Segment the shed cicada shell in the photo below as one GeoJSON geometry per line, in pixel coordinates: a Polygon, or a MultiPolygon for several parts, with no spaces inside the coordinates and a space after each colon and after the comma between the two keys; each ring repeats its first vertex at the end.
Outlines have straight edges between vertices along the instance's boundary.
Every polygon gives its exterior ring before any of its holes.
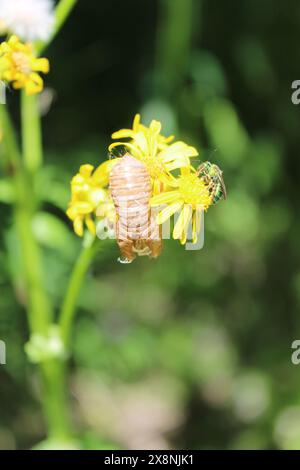
{"type": "Polygon", "coordinates": [[[112,199],[115,206],[117,217],[115,231],[118,244],[122,255],[119,261],[125,263],[129,263],[133,261],[136,256],[147,256],[155,258],[160,254],[162,247],[162,243],[160,230],[151,211],[149,202],[152,195],[152,184],[150,175],[144,163],[136,159],[127,152],[113,168],[110,175],[109,186],[112,199]]]}

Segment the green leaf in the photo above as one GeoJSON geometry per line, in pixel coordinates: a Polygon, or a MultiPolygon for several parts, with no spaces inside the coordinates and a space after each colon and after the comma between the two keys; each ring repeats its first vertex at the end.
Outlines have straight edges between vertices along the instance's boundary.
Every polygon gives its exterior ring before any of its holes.
{"type": "Polygon", "coordinates": [[[65,223],[50,213],[40,212],[34,216],[32,228],[36,238],[43,246],[59,251],[67,258],[72,257],[76,248],[76,239],[70,231],[65,223]]]}

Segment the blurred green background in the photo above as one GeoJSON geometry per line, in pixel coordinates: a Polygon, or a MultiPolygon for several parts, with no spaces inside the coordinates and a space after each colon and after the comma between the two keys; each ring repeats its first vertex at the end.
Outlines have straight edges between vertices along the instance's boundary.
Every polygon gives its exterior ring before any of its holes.
{"type": "MultiPolygon", "coordinates": [[[[111,132],[123,127],[130,127],[135,112],[140,112],[146,125],[154,118],[163,121],[163,134],[172,133],[200,149],[200,160],[212,160],[223,169],[229,198],[210,210],[205,219],[205,245],[202,251],[185,251],[176,241],[166,241],[163,253],[158,260],[139,259],[127,266],[117,264],[118,250],[114,243],[103,242],[103,249],[93,265],[80,296],[79,309],[73,335],[73,356],[69,383],[74,424],[87,448],[165,449],[170,448],[281,449],[300,448],[300,368],[291,363],[291,342],[300,338],[299,304],[300,300],[299,240],[300,234],[298,187],[300,109],[291,103],[291,82],[299,78],[299,45],[300,3],[295,0],[136,0],[80,1],[66,25],[47,52],[53,70],[46,80],[47,88],[41,98],[46,164],[40,176],[39,192],[43,208],[33,224],[36,235],[43,246],[48,288],[55,304],[59,305],[81,242],[74,234],[64,213],[69,197],[69,180],[82,163],[98,164],[106,158],[111,132]]],[[[22,347],[29,337],[23,305],[25,294],[19,276],[19,249],[11,223],[10,188],[3,180],[0,185],[0,337],[7,343],[7,364],[0,367],[0,449],[27,449],[44,438],[45,430],[38,399],[36,368],[28,363],[22,347]]],[[[17,124],[17,93],[7,96],[17,124]]]]}

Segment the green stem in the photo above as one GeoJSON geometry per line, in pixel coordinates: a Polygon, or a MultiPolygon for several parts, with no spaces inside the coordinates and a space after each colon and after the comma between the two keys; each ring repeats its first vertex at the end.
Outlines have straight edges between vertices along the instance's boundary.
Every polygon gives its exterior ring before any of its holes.
{"type": "Polygon", "coordinates": [[[156,63],[157,73],[156,75],[160,77],[160,81],[156,83],[156,89],[155,91],[157,95],[168,96],[170,100],[177,96],[178,89],[181,85],[188,65],[193,21],[195,13],[195,5],[194,0],[160,0],[160,16],[157,34],[157,44],[156,48],[157,52],[156,63]]]}
{"type": "Polygon", "coordinates": [[[71,427],[69,423],[70,419],[67,403],[66,362],[61,360],[56,359],[54,360],[50,360],[40,365],[41,369],[43,389],[43,395],[42,399],[44,412],[48,428],[48,438],[55,440],[69,440],[72,434],[71,427]]]}
{"type": "MultiPolygon", "coordinates": [[[[47,334],[48,328],[52,320],[52,310],[44,288],[42,263],[40,250],[32,232],[32,219],[33,213],[31,199],[34,196],[31,191],[26,172],[22,164],[13,128],[6,108],[2,105],[0,109],[0,122],[4,137],[3,141],[6,157],[9,163],[9,172],[12,176],[15,186],[16,199],[15,206],[15,219],[22,250],[25,280],[28,296],[28,317],[31,334],[37,333],[42,335],[47,334]]],[[[70,434],[70,428],[68,424],[67,407],[66,403],[65,362],[58,360],[52,360],[40,364],[43,385],[42,402],[47,423],[49,436],[53,439],[67,439],[70,434]]]]}
{"type": "Polygon", "coordinates": [[[29,322],[32,330],[43,333],[47,330],[48,323],[51,317],[51,309],[46,295],[44,291],[43,280],[43,272],[39,247],[34,238],[32,231],[32,195],[31,188],[26,173],[23,168],[13,128],[8,114],[4,105],[0,105],[0,117],[3,130],[4,138],[5,153],[12,169],[10,172],[13,178],[16,193],[15,212],[16,227],[19,235],[23,257],[23,263],[28,299],[29,322]]]}
{"type": "Polygon", "coordinates": [[[66,294],[62,307],[59,320],[63,341],[67,347],[69,343],[72,323],[75,312],[76,304],[82,283],[92,260],[97,246],[96,240],[89,241],[83,248],[74,266],[69,282],[66,294]]]}
{"type": "MultiPolygon", "coordinates": [[[[24,206],[20,200],[16,213],[16,218],[22,243],[28,290],[30,294],[30,304],[29,309],[31,320],[31,333],[40,332],[46,334],[52,318],[49,301],[45,292],[41,254],[31,230],[33,211],[30,207],[24,206]]],[[[58,439],[67,438],[70,432],[66,398],[66,382],[65,365],[61,359],[54,359],[40,364],[43,388],[42,401],[48,428],[48,434],[51,439],[58,439]]],[[[42,163],[42,151],[41,124],[37,96],[27,96],[23,90],[21,103],[23,156],[24,165],[33,178],[42,163]]],[[[28,184],[27,199],[24,194],[24,201],[31,197],[33,207],[35,207],[35,194],[28,184]]]]}
{"type": "Polygon", "coordinates": [[[32,219],[31,215],[27,209],[25,204],[19,202],[15,210],[16,227],[20,238],[26,282],[26,288],[28,295],[28,306],[29,320],[31,332],[46,334],[52,316],[49,302],[44,290],[43,273],[40,250],[33,236],[31,227],[32,219]]]}
{"type": "Polygon", "coordinates": [[[25,166],[29,172],[34,173],[39,169],[42,164],[42,144],[41,121],[39,108],[38,95],[28,96],[24,90],[22,90],[21,97],[21,111],[22,125],[23,147],[23,157],[25,166]]]}
{"type": "Polygon", "coordinates": [[[7,112],[6,106],[1,104],[0,107],[0,128],[4,135],[3,138],[3,144],[5,149],[4,156],[8,174],[14,174],[18,172],[20,168],[21,163],[21,159],[18,147],[16,142],[16,138],[13,127],[11,123],[10,118],[7,112]]]}
{"type": "Polygon", "coordinates": [[[55,23],[54,30],[52,34],[47,42],[40,42],[36,44],[36,52],[40,55],[51,42],[58,33],[67,19],[72,10],[77,2],[77,0],[60,0],[55,10],[55,23]]]}

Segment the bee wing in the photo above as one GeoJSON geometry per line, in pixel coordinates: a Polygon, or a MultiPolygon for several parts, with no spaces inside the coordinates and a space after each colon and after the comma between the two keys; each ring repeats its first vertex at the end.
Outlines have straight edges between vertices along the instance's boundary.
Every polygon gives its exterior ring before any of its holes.
{"type": "Polygon", "coordinates": [[[223,177],[223,172],[221,172],[220,177],[220,182],[223,194],[224,199],[228,198],[227,197],[227,192],[223,177]]]}
{"type": "Polygon", "coordinates": [[[206,173],[206,171],[205,166],[206,162],[202,162],[198,167],[197,169],[197,173],[198,175],[202,173],[206,173]]]}

